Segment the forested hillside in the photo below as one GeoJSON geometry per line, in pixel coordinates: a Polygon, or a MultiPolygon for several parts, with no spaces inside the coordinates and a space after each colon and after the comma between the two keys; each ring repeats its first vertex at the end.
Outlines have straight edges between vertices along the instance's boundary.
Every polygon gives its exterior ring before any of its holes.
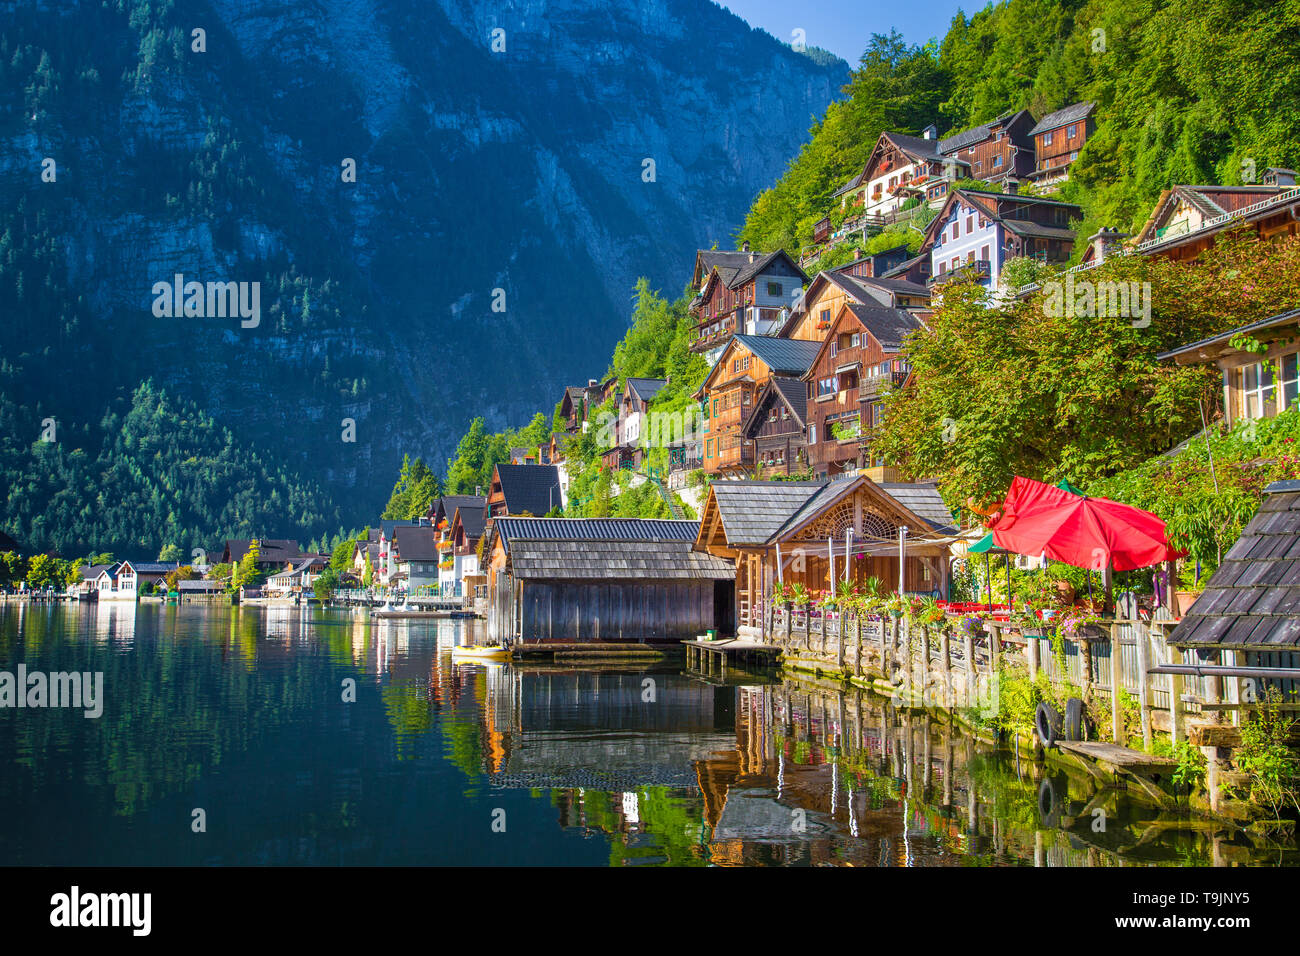
{"type": "MultiPolygon", "coordinates": [[[[99,550],[149,559],[170,544],[188,556],[197,548],[210,550],[228,536],[292,537],[300,540],[343,533],[339,513],[318,485],[306,480],[269,454],[247,448],[195,406],[179,401],[147,380],[128,398],[114,403],[99,419],[89,422],[62,422],[38,404],[18,405],[7,389],[0,387],[0,479],[6,490],[3,528],[29,552],[55,549],[68,558],[99,550]]],[[[0,386],[10,372],[0,368],[0,386]]]]}
{"type": "Polygon", "coordinates": [[[863,166],[882,130],[917,133],[933,122],[943,136],[986,122],[1007,111],[1028,107],[1036,117],[1076,101],[1097,101],[1098,128],[1075,163],[1061,197],[1085,208],[1079,243],[1102,224],[1133,231],[1146,219],[1161,189],[1178,183],[1246,183],[1268,166],[1296,167],[1300,160],[1300,4],[1245,0],[1007,0],[969,16],[959,13],[938,45],[908,46],[897,35],[873,37],[843,100],[832,105],[779,183],[758,196],[739,235],[760,249],[798,249],[816,221],[832,210],[831,194],[863,166]]]}

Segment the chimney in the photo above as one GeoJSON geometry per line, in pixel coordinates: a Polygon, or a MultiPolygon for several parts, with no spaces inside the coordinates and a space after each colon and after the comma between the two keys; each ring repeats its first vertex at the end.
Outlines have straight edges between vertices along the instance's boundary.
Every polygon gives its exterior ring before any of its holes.
{"type": "Polygon", "coordinates": [[[1005,193],[1009,195],[1018,195],[1020,183],[1018,179],[1014,178],[1009,178],[1005,181],[1004,188],[1005,193]]]}
{"type": "Polygon", "coordinates": [[[926,126],[922,132],[922,138],[926,140],[933,140],[937,139],[937,127],[933,124],[926,126]]]}
{"type": "Polygon", "coordinates": [[[1107,227],[1102,227],[1099,231],[1089,238],[1092,248],[1094,262],[1099,264],[1120,247],[1120,240],[1129,235],[1107,227]]]}
{"type": "Polygon", "coordinates": [[[751,249],[750,243],[748,240],[744,240],[741,247],[741,251],[745,253],[749,253],[751,249]]]}

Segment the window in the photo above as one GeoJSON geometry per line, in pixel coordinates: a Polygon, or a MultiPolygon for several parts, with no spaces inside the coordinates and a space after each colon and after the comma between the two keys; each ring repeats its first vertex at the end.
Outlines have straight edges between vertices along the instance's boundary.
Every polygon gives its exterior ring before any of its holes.
{"type": "Polygon", "coordinates": [[[974,217],[969,215],[968,214],[966,221],[966,231],[969,236],[974,230],[974,217]]]}
{"type": "Polygon", "coordinates": [[[779,282],[772,282],[768,281],[766,285],[768,295],[778,297],[782,295],[782,284],[779,282]]]}
{"type": "Polygon", "coordinates": [[[829,376],[819,380],[818,385],[818,398],[823,398],[832,395],[836,392],[836,380],[834,376],[829,376]]]}
{"type": "Polygon", "coordinates": [[[1078,156],[1078,151],[1072,151],[1069,156],[1070,161],[1076,160],[1078,156]]]}
{"type": "Polygon", "coordinates": [[[830,319],[830,309],[828,308],[822,310],[820,314],[820,321],[825,324],[829,325],[830,319]]]}
{"type": "Polygon", "coordinates": [[[954,256],[951,260],[951,267],[955,270],[960,267],[961,261],[960,256],[954,256]]]}
{"type": "Polygon", "coordinates": [[[715,398],[712,403],[712,417],[717,417],[719,412],[719,400],[715,398]]]}
{"type": "Polygon", "coordinates": [[[996,169],[999,168],[1003,165],[1003,157],[999,155],[994,157],[992,166],[996,169]]]}
{"type": "Polygon", "coordinates": [[[710,458],[714,457],[713,444],[714,444],[712,439],[706,440],[706,457],[710,458]]]}
{"type": "Polygon", "coordinates": [[[1068,125],[1067,132],[1067,138],[1072,139],[1076,136],[1077,130],[1077,125],[1068,125]]]}
{"type": "Polygon", "coordinates": [[[1281,374],[1280,410],[1285,410],[1291,407],[1300,397],[1300,353],[1292,353],[1281,357],[1280,362],[1281,374]]]}
{"type": "Polygon", "coordinates": [[[1275,391],[1274,372],[1271,364],[1258,363],[1242,367],[1240,371],[1242,387],[1242,418],[1256,419],[1268,416],[1273,412],[1275,391]]]}
{"type": "Polygon", "coordinates": [[[960,232],[960,225],[959,220],[954,220],[952,228],[952,236],[954,240],[959,238],[960,232]]]}
{"type": "Polygon", "coordinates": [[[980,257],[982,261],[991,261],[990,250],[990,245],[982,245],[980,253],[980,257]]]}
{"type": "Polygon", "coordinates": [[[982,163],[978,161],[974,163],[973,172],[977,173],[981,171],[982,163]]]}
{"type": "Polygon", "coordinates": [[[816,423],[809,424],[808,431],[809,438],[808,440],[810,445],[815,445],[817,442],[817,428],[816,423]]]}
{"type": "Polygon", "coordinates": [[[1044,134],[1043,138],[1043,142],[1046,147],[1052,145],[1053,133],[1049,131],[1044,134]]]}

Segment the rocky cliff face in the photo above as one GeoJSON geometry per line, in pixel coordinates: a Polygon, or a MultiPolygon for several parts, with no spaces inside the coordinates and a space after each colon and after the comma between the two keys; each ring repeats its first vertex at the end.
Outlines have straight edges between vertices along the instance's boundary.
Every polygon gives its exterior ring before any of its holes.
{"type": "Polygon", "coordinates": [[[440,463],[475,413],[499,427],[552,408],[563,386],[602,374],[628,319],[633,282],[641,274],[670,294],[681,290],[696,247],[727,246],[755,193],[775,180],[848,74],[845,65],[819,66],[706,0],[435,0],[318,0],[290,3],[243,0],[117,0],[116,10],[88,0],[82,4],[19,4],[10,47],[26,50],[4,74],[13,117],[0,126],[0,190],[45,211],[39,236],[26,215],[8,226],[32,239],[55,238],[68,296],[83,300],[62,333],[26,325],[3,340],[8,354],[22,356],[49,403],[71,370],[82,414],[146,375],[195,400],[244,437],[283,451],[284,460],[350,493],[357,522],[384,499],[404,450],[440,463]],[[252,329],[229,317],[154,315],[155,282],[184,280],[260,282],[262,321],[252,329]],[[39,181],[44,157],[57,160],[57,182],[39,181]],[[355,442],[344,441],[345,418],[355,420],[355,442]]]}

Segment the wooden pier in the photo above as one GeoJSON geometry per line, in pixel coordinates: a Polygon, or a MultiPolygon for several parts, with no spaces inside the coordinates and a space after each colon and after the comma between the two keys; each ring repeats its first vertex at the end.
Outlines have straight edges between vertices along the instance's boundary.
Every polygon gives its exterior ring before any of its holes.
{"type": "Polygon", "coordinates": [[[729,666],[756,665],[761,668],[769,668],[778,663],[783,650],[775,645],[743,638],[707,640],[697,638],[682,642],[685,648],[688,668],[710,675],[715,674],[724,680],[729,666]]]}

